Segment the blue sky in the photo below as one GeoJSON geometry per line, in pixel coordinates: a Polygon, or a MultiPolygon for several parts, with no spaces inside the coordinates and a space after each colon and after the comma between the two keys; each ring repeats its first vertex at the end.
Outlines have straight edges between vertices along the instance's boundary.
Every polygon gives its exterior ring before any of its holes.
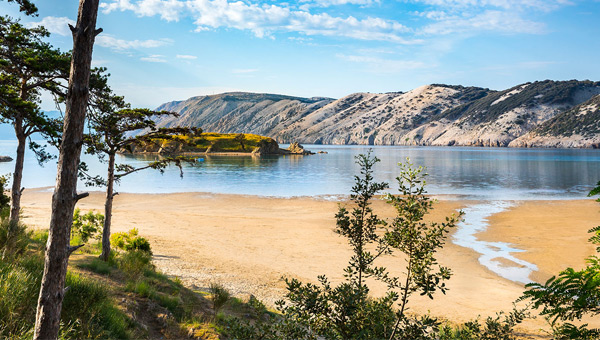
{"type": "MultiPolygon", "coordinates": [[[[394,0],[303,0],[286,2],[249,0],[102,0],[97,25],[105,30],[96,40],[93,64],[109,68],[112,88],[136,106],[154,108],[163,102],[228,91],[268,92],[308,97],[325,96],[337,98],[355,92],[407,91],[424,84],[441,83],[504,89],[520,83],[537,80],[600,79],[600,0],[394,0]]],[[[76,20],[78,0],[38,0],[39,16],[35,18],[22,17],[14,4],[0,1],[0,12],[21,18],[28,25],[43,24],[52,34],[50,40],[54,46],[67,50],[73,46],[66,23],[76,20]]],[[[44,102],[44,108],[53,109],[51,102],[44,102]]]]}

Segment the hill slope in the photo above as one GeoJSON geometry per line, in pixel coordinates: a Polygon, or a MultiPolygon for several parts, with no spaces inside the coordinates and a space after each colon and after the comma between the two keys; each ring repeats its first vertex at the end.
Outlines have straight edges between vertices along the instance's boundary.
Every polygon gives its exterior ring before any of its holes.
{"type": "MultiPolygon", "coordinates": [[[[566,118],[557,118],[600,94],[600,82],[582,81],[553,81],[547,80],[519,85],[503,91],[497,91],[481,88],[436,84],[423,86],[405,93],[399,92],[381,94],[355,93],[336,100],[328,98],[303,98],[269,94],[237,93],[227,93],[211,96],[194,97],[184,101],[165,103],[157,109],[179,112],[180,117],[159,121],[158,126],[165,127],[178,125],[202,127],[206,131],[229,133],[234,132],[253,133],[270,136],[281,143],[350,144],[387,145],[433,145],[522,146],[539,145],[515,140],[541,129],[544,123],[553,124],[553,131],[562,129],[555,126],[570,124],[566,118]]],[[[600,135],[590,124],[581,125],[580,130],[591,140],[600,135]]],[[[558,147],[592,147],[594,143],[558,143],[558,147]]],[[[570,121],[577,121],[578,113],[570,113],[570,121]]],[[[546,135],[547,140],[554,140],[560,136],[546,135]]],[[[551,141],[539,146],[552,146],[551,141]]]]}
{"type": "Polygon", "coordinates": [[[193,97],[184,101],[170,102],[160,106],[156,109],[178,112],[181,116],[177,118],[170,117],[158,122],[160,127],[168,127],[177,125],[190,126],[201,126],[204,131],[224,133],[250,133],[270,136],[310,113],[330,103],[334,99],[326,98],[303,98],[270,94],[261,94],[234,92],[208,96],[193,97]]]}
{"type": "Polygon", "coordinates": [[[565,148],[569,147],[600,148],[600,95],[597,95],[585,102],[557,115],[541,124],[531,132],[513,141],[510,146],[521,147],[560,147],[565,148]]]}

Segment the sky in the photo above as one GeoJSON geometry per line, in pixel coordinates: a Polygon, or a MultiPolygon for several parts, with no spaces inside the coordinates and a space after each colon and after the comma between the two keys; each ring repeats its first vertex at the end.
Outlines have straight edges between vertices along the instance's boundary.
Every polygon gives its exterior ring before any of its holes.
{"type": "MultiPolygon", "coordinates": [[[[264,92],[306,97],[314,96],[339,98],[355,92],[384,92],[407,91],[422,85],[436,83],[504,89],[526,82],[539,80],[600,79],[600,0],[301,0],[297,1],[221,0],[101,0],[97,26],[103,28],[94,46],[93,65],[106,67],[111,74],[110,83],[116,93],[122,95],[135,107],[155,108],[164,102],[231,91],[264,92]]],[[[27,26],[42,25],[51,32],[50,43],[64,51],[72,49],[72,41],[67,24],[76,21],[78,0],[34,0],[39,9],[39,17],[24,17],[14,4],[0,1],[0,13],[20,18],[27,26]]],[[[43,109],[55,108],[50,100],[44,99],[43,109]]]]}

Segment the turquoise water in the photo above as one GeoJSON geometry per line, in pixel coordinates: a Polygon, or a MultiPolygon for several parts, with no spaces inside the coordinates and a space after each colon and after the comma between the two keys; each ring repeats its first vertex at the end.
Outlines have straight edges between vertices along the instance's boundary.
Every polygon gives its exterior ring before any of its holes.
{"type": "MultiPolygon", "coordinates": [[[[397,163],[409,157],[414,164],[426,166],[429,176],[427,181],[429,193],[443,195],[456,195],[462,198],[494,200],[516,200],[582,198],[600,178],[600,150],[512,149],[500,148],[375,146],[372,153],[382,160],[375,168],[376,179],[389,182],[393,192],[396,187],[395,180],[399,170],[397,163]]],[[[179,169],[171,167],[162,175],[156,171],[148,170],[125,177],[118,187],[117,191],[137,193],[200,192],[224,193],[287,197],[298,196],[331,196],[348,194],[358,169],[354,162],[354,156],[367,152],[370,146],[343,146],[305,145],[307,149],[314,151],[322,150],[329,153],[308,156],[238,157],[217,156],[205,157],[194,167],[185,166],[183,179],[179,177],[179,169]]],[[[28,149],[26,160],[23,187],[38,187],[55,186],[56,161],[40,167],[28,149]]],[[[82,157],[90,166],[92,174],[104,174],[106,166],[90,155],[82,157]]],[[[144,165],[155,157],[119,156],[117,161],[137,165],[144,165]]],[[[14,156],[16,141],[0,141],[0,154],[14,156]]],[[[14,162],[0,163],[0,174],[13,172],[14,162]]]]}

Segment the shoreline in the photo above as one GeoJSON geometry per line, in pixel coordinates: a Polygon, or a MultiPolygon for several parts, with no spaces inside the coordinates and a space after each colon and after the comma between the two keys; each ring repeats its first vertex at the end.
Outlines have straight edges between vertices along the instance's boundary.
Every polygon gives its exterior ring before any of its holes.
{"type": "MultiPolygon", "coordinates": [[[[125,231],[135,227],[151,242],[157,267],[168,275],[179,277],[188,287],[204,290],[212,280],[221,282],[237,296],[246,297],[251,294],[271,305],[285,293],[282,276],[298,278],[305,282],[315,282],[318,275],[326,274],[334,284],[343,280],[343,271],[350,254],[346,241],[334,232],[335,222],[334,215],[340,202],[309,197],[280,198],[245,195],[194,193],[140,194],[121,193],[114,198],[113,232],[125,231]]],[[[600,223],[600,208],[597,202],[589,200],[523,201],[490,216],[487,230],[475,234],[477,239],[488,242],[506,242],[525,252],[513,253],[516,258],[536,264],[539,270],[529,277],[539,282],[569,266],[580,267],[586,256],[593,254],[593,247],[587,247],[587,230],[600,223]],[[570,228],[557,229],[568,220],[570,228]],[[543,211],[532,217],[531,212],[537,209],[543,211]]],[[[436,295],[434,299],[414,297],[412,312],[429,313],[452,321],[463,322],[512,309],[512,302],[523,293],[524,285],[502,278],[479,263],[480,253],[452,243],[453,232],[438,257],[441,264],[450,267],[455,275],[447,282],[450,289],[446,295],[436,295]]],[[[28,189],[23,194],[23,222],[33,228],[45,228],[49,222],[52,188],[28,189]]],[[[470,200],[444,200],[437,196],[438,201],[427,220],[440,221],[452,212],[483,202],[470,200]]],[[[96,191],[77,205],[83,211],[92,209],[103,213],[104,193],[96,191]]],[[[397,275],[402,271],[403,259],[397,256],[383,258],[380,264],[389,268],[397,275]]],[[[373,208],[380,217],[392,217],[395,211],[381,201],[374,201],[373,208]]],[[[530,320],[524,327],[532,331],[546,326],[543,319],[530,320]]],[[[374,284],[372,294],[377,295],[384,293],[384,288],[374,284]]]]}

